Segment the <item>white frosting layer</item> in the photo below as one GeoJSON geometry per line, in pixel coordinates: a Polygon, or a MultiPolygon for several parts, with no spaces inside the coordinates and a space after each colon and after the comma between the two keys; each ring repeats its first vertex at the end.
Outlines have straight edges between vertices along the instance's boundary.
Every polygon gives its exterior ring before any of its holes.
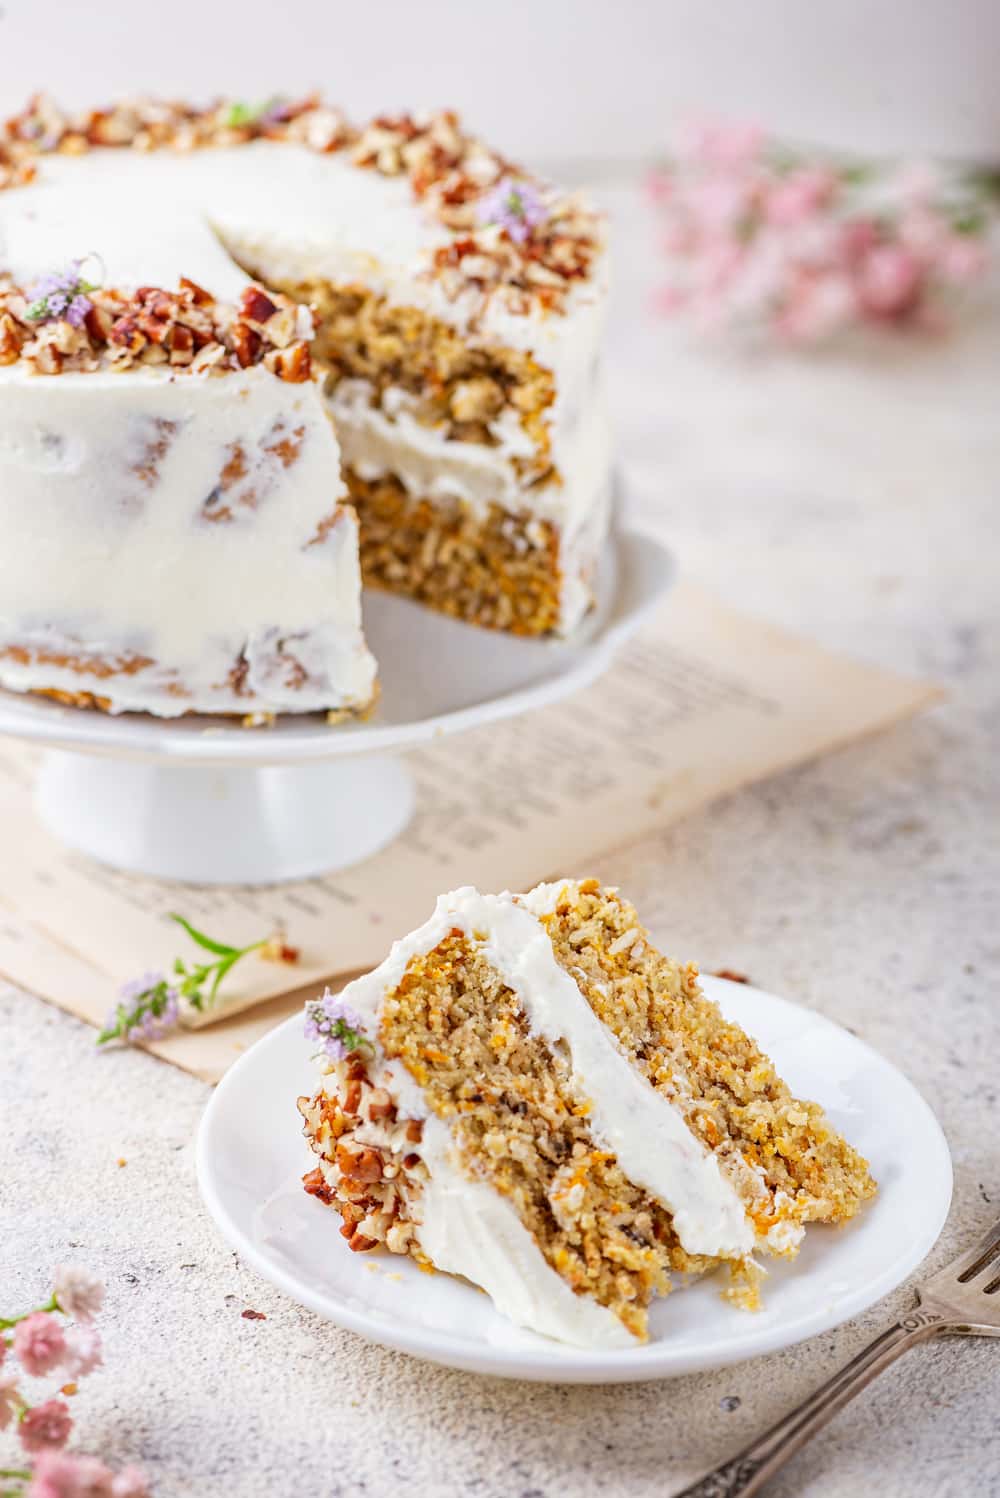
{"type": "Polygon", "coordinates": [[[498,1310],[516,1324],[565,1342],[581,1346],[624,1347],[634,1345],[634,1339],[615,1314],[589,1297],[577,1295],[550,1265],[506,1198],[484,1182],[472,1180],[455,1161],[450,1129],[445,1121],[428,1112],[422,1091],[400,1062],[388,1062],[393,1089],[406,1115],[425,1119],[419,1152],[430,1174],[422,1193],[419,1236],[422,1249],[440,1270],[469,1278],[487,1291],[498,1310]]]}
{"type": "MultiPolygon", "coordinates": [[[[528,351],[555,377],[556,400],[548,415],[553,463],[565,482],[571,509],[580,493],[593,493],[594,466],[609,464],[602,394],[595,390],[596,364],[603,328],[607,286],[606,258],[602,255],[591,281],[576,283],[560,313],[512,313],[498,296],[484,306],[477,290],[452,298],[426,269],[433,251],[452,237],[413,200],[408,180],[354,168],[344,154],[321,155],[295,144],[260,141],[233,149],[140,152],[97,150],[80,157],[42,157],[37,182],[0,197],[0,266],[24,283],[63,265],[70,256],[94,251],[103,259],[107,285],[175,284],[181,274],[194,279],[222,300],[234,300],[247,279],[230,254],[265,281],[361,283],[398,305],[415,307],[459,329],[474,346],[504,345],[528,351]],[[574,476],[586,468],[592,480],[581,488],[574,476]],[[169,233],[164,231],[164,204],[170,209],[169,233]]],[[[519,422],[512,417],[508,434],[513,442],[519,422]]],[[[459,468],[473,461],[464,452],[457,461],[459,468]]],[[[535,502],[531,491],[521,504],[535,502]]]]}
{"type": "Polygon", "coordinates": [[[342,496],[336,441],[316,385],[284,383],[260,367],[219,377],[167,373],[161,368],[34,377],[15,364],[0,370],[0,645],[111,662],[137,657],[155,663],[126,675],[1,660],[0,683],[11,689],[44,687],[109,696],[114,710],[150,710],[164,717],[188,711],[301,711],[365,705],[372,696],[375,666],[362,637],[356,519],[346,506],[319,544],[310,545],[342,496]],[[220,493],[223,472],[237,446],[244,456],[244,475],[220,493]],[[240,693],[229,678],[241,655],[246,664],[240,693]],[[206,518],[225,505],[232,519],[206,518]]]}
{"type": "MultiPolygon", "coordinates": [[[[536,910],[529,908],[531,897],[485,896],[468,887],[441,897],[430,920],[394,946],[382,965],[344,989],[344,1000],[359,1014],[368,1034],[375,1035],[382,998],[400,981],[411,958],[430,951],[456,927],[477,944],[517,996],[532,1030],[565,1054],[577,1084],[592,1103],[588,1124],[598,1145],[614,1153],[628,1178],[659,1199],[672,1212],[678,1237],[689,1253],[741,1258],[753,1249],[754,1233],[741,1198],[715,1158],[688,1129],[679,1111],[635,1069],[609,1030],[595,1016],[571,977],[559,966],[539,915],[550,907],[553,887],[541,887],[536,910]]],[[[441,1265],[480,1284],[496,1299],[495,1291],[520,1310],[506,1312],[525,1325],[539,1327],[532,1309],[542,1297],[556,1322],[562,1314],[552,1299],[550,1277],[556,1277],[536,1247],[532,1256],[522,1241],[513,1267],[483,1253],[487,1200],[501,1200],[496,1192],[470,1191],[470,1182],[445,1144],[451,1134],[442,1120],[430,1120],[432,1139],[442,1138],[427,1163],[433,1177],[437,1169],[441,1186],[428,1198],[420,1233],[425,1252],[438,1261],[425,1233],[438,1234],[449,1261],[441,1265]],[[443,1226],[434,1222],[438,1207],[447,1214],[443,1226]]],[[[426,1119],[428,1112],[420,1087],[397,1067],[403,1110],[426,1119]]],[[[550,1318],[549,1334],[577,1342],[582,1330],[576,1323],[559,1330],[550,1318]]]]}
{"type": "Polygon", "coordinates": [[[41,156],[35,183],[5,192],[0,209],[0,266],[34,274],[63,265],[69,256],[94,248],[104,256],[112,279],[120,275],[123,284],[148,284],[150,269],[128,260],[129,251],[116,247],[123,218],[160,245],[160,264],[178,248],[177,272],[192,276],[220,297],[227,295],[226,272],[215,256],[202,253],[197,266],[183,263],[177,229],[189,206],[212,224],[228,249],[265,278],[359,282],[399,304],[417,306],[463,330],[482,344],[499,343],[532,351],[569,395],[588,378],[603,320],[607,273],[603,254],[590,281],[577,283],[562,313],[512,313],[497,296],[484,307],[475,288],[455,299],[446,294],[439,280],[425,274],[431,254],[454,237],[414,200],[408,179],[354,167],[346,153],[319,154],[295,143],[259,141],[234,148],[142,152],[100,149],[78,156],[41,156]],[[89,195],[99,215],[107,208],[114,231],[106,245],[83,243],[52,200],[67,186],[89,195]],[[38,214],[41,225],[52,223],[40,268],[4,251],[4,221],[23,210],[38,214]],[[164,232],[165,208],[169,211],[169,232],[164,232]]]}
{"type": "Polygon", "coordinates": [[[414,497],[459,502],[482,514],[493,502],[513,512],[553,522],[559,530],[563,585],[559,630],[570,633],[592,604],[592,584],[606,536],[610,517],[610,474],[611,436],[602,393],[595,390],[577,436],[565,445],[565,466],[558,481],[525,490],[510,459],[522,450],[524,435],[519,422],[504,422],[497,447],[451,440],[414,418],[406,392],[385,392],[381,408],[370,405],[370,386],[363,380],[343,380],[328,400],[337,427],[343,462],[368,481],[392,473],[414,497]]]}
{"type": "Polygon", "coordinates": [[[440,500],[456,499],[481,512],[493,502],[511,511],[531,514],[556,522],[568,535],[576,531],[593,508],[596,488],[606,482],[611,452],[610,431],[603,400],[597,392],[587,401],[558,481],[526,489],[511,459],[534,453],[516,417],[509,411],[494,424],[497,446],[450,439],[441,431],[420,422],[413,413],[413,403],[407,392],[387,390],[380,406],[372,405],[372,388],[366,380],[352,379],[339,382],[328,399],[337,427],[344,462],[368,480],[394,473],[412,495],[440,500]]]}

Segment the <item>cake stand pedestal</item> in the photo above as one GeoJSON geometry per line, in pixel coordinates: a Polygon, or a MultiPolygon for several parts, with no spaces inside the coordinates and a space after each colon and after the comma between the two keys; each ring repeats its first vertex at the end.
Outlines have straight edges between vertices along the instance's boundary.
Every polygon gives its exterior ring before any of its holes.
{"type": "Polygon", "coordinates": [[[364,603],[365,629],[379,663],[382,690],[377,712],[366,722],[329,725],[321,715],[279,718],[271,728],[246,729],[230,720],[194,716],[170,721],[132,713],[116,717],[0,691],[0,732],[46,746],[36,790],[36,807],[45,826],[67,845],[113,867],[167,879],[204,884],[267,884],[333,872],[365,859],[391,842],[406,825],[415,803],[411,778],[399,752],[555,702],[596,680],[667,592],[675,572],[669,553],[650,537],[618,531],[613,534],[598,577],[597,607],[569,641],[515,639],[444,618],[400,598],[366,592],[364,603]]]}
{"type": "Polygon", "coordinates": [[[410,820],[414,802],[412,779],[404,764],[389,756],[359,757],[338,762],[285,766],[178,766],[85,757],[65,750],[45,754],[36,788],[36,809],[47,828],[70,846],[114,867],[168,879],[217,884],[262,884],[303,878],[358,863],[391,842],[410,820]]]}

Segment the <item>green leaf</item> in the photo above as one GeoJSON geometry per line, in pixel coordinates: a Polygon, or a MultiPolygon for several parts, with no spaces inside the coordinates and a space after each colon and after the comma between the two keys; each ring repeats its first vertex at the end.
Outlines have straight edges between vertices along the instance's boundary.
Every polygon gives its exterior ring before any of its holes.
{"type": "Polygon", "coordinates": [[[198,930],[181,915],[171,912],[168,917],[178,923],[199,946],[218,955],[227,956],[236,953],[240,950],[231,946],[217,942],[198,930]]]}

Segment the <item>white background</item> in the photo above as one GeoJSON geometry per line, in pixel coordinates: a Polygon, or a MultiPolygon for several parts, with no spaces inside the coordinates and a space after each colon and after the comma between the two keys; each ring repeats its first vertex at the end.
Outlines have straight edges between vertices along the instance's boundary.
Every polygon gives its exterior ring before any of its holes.
{"type": "Polygon", "coordinates": [[[44,87],[74,104],[88,105],[133,91],[158,90],[206,99],[221,91],[252,100],[317,85],[356,115],[421,104],[453,104],[513,154],[534,160],[643,158],[662,148],[674,121],[697,110],[755,117],[789,135],[847,146],[991,156],[1000,155],[1000,4],[995,0],[728,0],[445,0],[270,0],[167,0],[0,0],[0,108],[10,113],[33,88],[44,87]]]}

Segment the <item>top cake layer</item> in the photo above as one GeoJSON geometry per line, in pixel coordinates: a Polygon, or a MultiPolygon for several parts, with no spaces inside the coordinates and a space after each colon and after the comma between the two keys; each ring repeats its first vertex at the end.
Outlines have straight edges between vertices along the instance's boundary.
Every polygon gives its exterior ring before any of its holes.
{"type": "MultiPolygon", "coordinates": [[[[339,113],[312,98],[296,104],[275,103],[256,112],[228,103],[201,110],[182,104],[142,101],[71,117],[42,97],[4,125],[0,140],[0,189],[84,182],[88,190],[119,197],[123,213],[141,224],[151,211],[161,227],[185,199],[201,206],[228,247],[260,263],[278,257],[285,276],[382,284],[385,292],[486,338],[520,347],[559,344],[604,286],[604,246],[602,221],[582,198],[542,184],[462,129],[452,112],[379,118],[361,130],[350,127],[339,113]]],[[[137,284],[173,279],[137,266],[137,284]]],[[[108,264],[110,277],[120,284],[128,267],[108,264]]],[[[227,286],[208,283],[214,295],[227,296],[227,286]]],[[[175,269],[197,277],[195,267],[175,269]]]]}

